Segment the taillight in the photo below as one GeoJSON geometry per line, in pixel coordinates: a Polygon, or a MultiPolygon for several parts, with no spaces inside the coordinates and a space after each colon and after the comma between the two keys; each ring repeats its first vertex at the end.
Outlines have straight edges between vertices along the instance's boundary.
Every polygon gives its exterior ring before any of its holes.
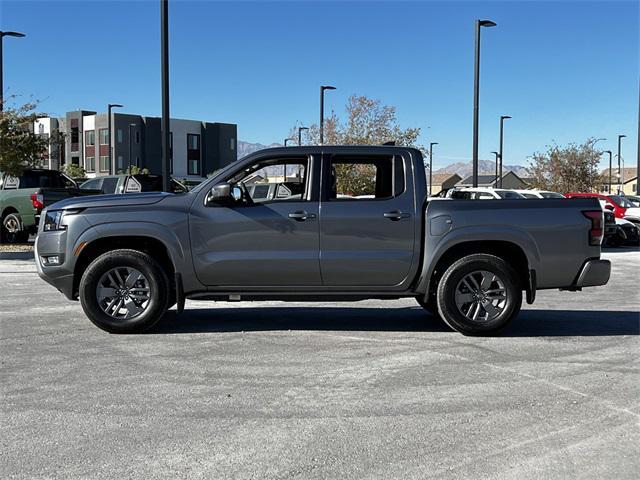
{"type": "Polygon", "coordinates": [[[603,212],[600,210],[594,210],[592,211],[582,211],[583,215],[588,218],[591,222],[591,227],[589,231],[589,244],[596,246],[601,245],[603,237],[603,212]]]}
{"type": "Polygon", "coordinates": [[[32,202],[33,208],[39,211],[40,210],[44,209],[44,203],[43,195],[41,194],[31,194],[30,198],[32,202]]]}

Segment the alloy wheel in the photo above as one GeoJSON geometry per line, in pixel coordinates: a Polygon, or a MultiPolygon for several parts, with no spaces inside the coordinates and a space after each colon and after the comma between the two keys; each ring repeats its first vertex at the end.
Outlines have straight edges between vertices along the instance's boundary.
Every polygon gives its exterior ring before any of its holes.
{"type": "Polygon", "coordinates": [[[122,320],[127,320],[138,316],[146,310],[150,302],[150,292],[149,281],[139,270],[129,267],[116,267],[103,274],[98,283],[96,289],[96,295],[99,305],[103,312],[115,319],[122,320]]]}
{"type": "Polygon", "coordinates": [[[492,320],[499,316],[505,309],[507,302],[507,294],[504,282],[494,273],[484,270],[480,270],[467,274],[458,284],[455,291],[455,303],[460,313],[470,320],[476,322],[484,322],[492,320]]]}

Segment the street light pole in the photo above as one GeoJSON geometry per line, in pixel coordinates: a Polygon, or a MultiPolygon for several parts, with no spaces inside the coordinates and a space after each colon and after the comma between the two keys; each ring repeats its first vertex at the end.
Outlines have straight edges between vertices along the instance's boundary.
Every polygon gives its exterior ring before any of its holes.
{"type": "Polygon", "coordinates": [[[302,146],[302,142],[301,133],[302,130],[307,130],[310,128],[302,126],[300,127],[298,127],[298,146],[302,146]]]}
{"type": "Polygon", "coordinates": [[[285,139],[284,140],[284,146],[286,147],[288,143],[289,142],[295,140],[291,138],[287,138],[285,139]]]}
{"type": "Polygon", "coordinates": [[[337,88],[333,86],[320,86],[320,117],[319,134],[320,138],[319,141],[320,145],[323,145],[324,139],[324,94],[325,90],[334,90],[337,88]]]}
{"type": "Polygon", "coordinates": [[[116,104],[108,104],[108,136],[109,140],[108,141],[108,154],[109,170],[109,174],[112,175],[116,172],[112,161],[113,140],[112,139],[112,108],[122,108],[124,105],[116,104]]]}
{"type": "Polygon", "coordinates": [[[161,77],[162,117],[161,121],[162,141],[162,175],[163,191],[167,192],[170,191],[170,171],[169,167],[170,147],[170,122],[169,99],[169,47],[168,10],[168,0],[160,0],[161,4],[161,77]]]}
{"type": "Polygon", "coordinates": [[[499,171],[499,159],[500,155],[499,152],[495,151],[490,152],[495,155],[495,183],[496,187],[498,185],[499,171]]]}
{"type": "Polygon", "coordinates": [[[4,111],[3,110],[3,106],[4,102],[3,93],[4,89],[3,84],[3,39],[5,36],[12,37],[25,37],[25,34],[19,32],[9,31],[0,31],[0,112],[4,111]]]}
{"type": "Polygon", "coordinates": [[[487,20],[476,20],[475,27],[475,52],[474,75],[474,93],[473,116],[473,150],[472,154],[473,170],[473,187],[477,187],[478,183],[478,134],[479,112],[479,96],[480,64],[480,35],[481,27],[491,27],[497,25],[493,21],[487,20]]]}
{"type": "Polygon", "coordinates": [[[502,188],[503,164],[503,132],[504,120],[513,118],[507,115],[500,116],[500,123],[499,146],[499,173],[497,179],[499,182],[499,187],[502,188]]]}
{"type": "Polygon", "coordinates": [[[612,150],[608,150],[603,152],[604,153],[608,153],[609,157],[609,183],[607,193],[611,195],[612,185],[612,150]]]}
{"type": "Polygon", "coordinates": [[[624,176],[623,171],[621,168],[621,140],[627,136],[623,134],[620,135],[618,135],[617,153],[618,161],[618,175],[619,181],[618,192],[616,193],[620,194],[624,180],[624,176]]]}
{"type": "Polygon", "coordinates": [[[431,142],[429,148],[429,187],[428,192],[429,190],[429,196],[433,195],[432,194],[432,187],[433,155],[433,147],[434,145],[438,145],[438,142],[431,142]]]}

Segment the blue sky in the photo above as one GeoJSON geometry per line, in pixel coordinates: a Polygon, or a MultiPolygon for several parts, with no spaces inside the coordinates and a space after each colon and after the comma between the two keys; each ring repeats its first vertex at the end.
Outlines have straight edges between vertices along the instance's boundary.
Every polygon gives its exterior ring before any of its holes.
{"type": "MultiPolygon", "coordinates": [[[[171,113],[173,117],[238,123],[239,139],[267,144],[282,141],[295,122],[318,122],[318,85],[333,84],[339,89],[327,94],[327,108],[341,113],[350,94],[366,95],[396,107],[401,126],[423,127],[422,143],[439,142],[434,158],[436,167],[471,158],[473,63],[473,21],[480,17],[494,20],[499,26],[483,30],[480,120],[480,158],[492,159],[491,151],[497,149],[499,114],[510,114],[505,137],[505,164],[527,164],[527,156],[551,143],[581,142],[588,137],[608,138],[598,145],[614,150],[617,133],[626,133],[622,154],[629,165],[636,161],[640,6],[638,1],[379,2],[362,1],[234,2],[173,0],[170,5],[171,113]]],[[[42,99],[41,110],[57,114],[78,108],[105,111],[108,101],[127,105],[123,111],[148,115],[160,115],[159,1],[60,1],[2,0],[0,7],[0,29],[24,31],[28,36],[22,39],[4,38],[5,92],[42,99]]]]}

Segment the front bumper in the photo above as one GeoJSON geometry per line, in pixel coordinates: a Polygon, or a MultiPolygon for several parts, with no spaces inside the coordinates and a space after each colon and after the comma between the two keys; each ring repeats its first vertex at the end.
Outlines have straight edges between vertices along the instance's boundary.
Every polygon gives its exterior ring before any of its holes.
{"type": "Polygon", "coordinates": [[[37,272],[41,278],[64,294],[69,300],[74,300],[74,279],[73,266],[71,266],[69,261],[65,261],[64,254],[64,236],[65,232],[50,232],[52,233],[40,234],[36,237],[34,249],[35,261],[37,272]],[[41,257],[45,255],[58,255],[61,261],[60,265],[52,266],[44,266],[41,257]]]}
{"type": "Polygon", "coordinates": [[[605,285],[609,281],[611,270],[611,264],[609,260],[597,259],[592,259],[586,261],[581,270],[576,281],[575,286],[579,288],[585,287],[605,285]]]}

